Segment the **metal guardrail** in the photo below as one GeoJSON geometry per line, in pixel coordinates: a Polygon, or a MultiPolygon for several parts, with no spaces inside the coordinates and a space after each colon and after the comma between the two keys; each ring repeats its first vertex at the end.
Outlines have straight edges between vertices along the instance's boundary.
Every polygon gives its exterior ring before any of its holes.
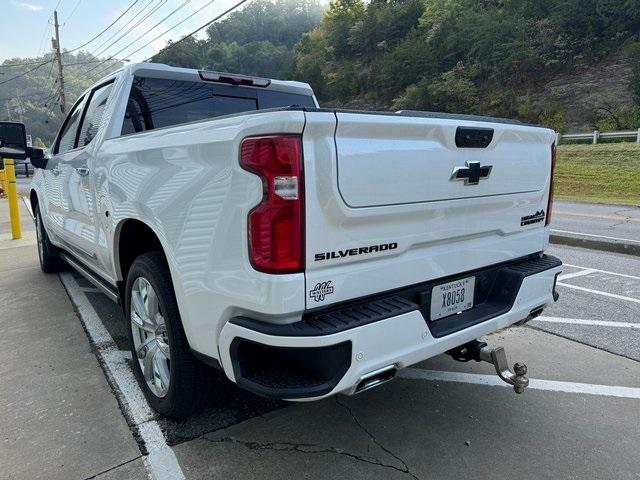
{"type": "Polygon", "coordinates": [[[566,134],[556,133],[556,144],[560,144],[561,140],[591,140],[593,144],[597,144],[600,139],[615,138],[635,138],[637,143],[640,143],[640,128],[637,131],[633,130],[610,132],[601,132],[596,130],[591,133],[582,133],[566,134]]]}

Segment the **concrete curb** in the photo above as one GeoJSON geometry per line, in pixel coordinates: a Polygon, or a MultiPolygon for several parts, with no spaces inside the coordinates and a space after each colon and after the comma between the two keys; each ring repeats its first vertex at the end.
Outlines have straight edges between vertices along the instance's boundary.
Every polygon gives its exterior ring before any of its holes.
{"type": "Polygon", "coordinates": [[[637,256],[640,256],[640,243],[635,244],[622,241],[610,240],[603,240],[591,238],[587,238],[576,235],[562,234],[552,233],[550,236],[550,242],[554,244],[568,245],[616,253],[620,253],[637,256]]]}

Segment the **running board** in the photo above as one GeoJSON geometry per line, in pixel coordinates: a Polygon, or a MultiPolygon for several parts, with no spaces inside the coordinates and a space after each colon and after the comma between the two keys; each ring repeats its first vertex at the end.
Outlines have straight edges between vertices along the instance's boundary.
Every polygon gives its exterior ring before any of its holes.
{"type": "Polygon", "coordinates": [[[60,255],[67,263],[114,302],[119,303],[119,294],[108,284],[86,268],[79,262],[65,252],[61,252],[60,255]]]}

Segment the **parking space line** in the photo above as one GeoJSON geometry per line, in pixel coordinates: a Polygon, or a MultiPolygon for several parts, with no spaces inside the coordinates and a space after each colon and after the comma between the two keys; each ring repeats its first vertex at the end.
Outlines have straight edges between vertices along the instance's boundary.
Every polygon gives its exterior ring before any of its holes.
{"type": "Polygon", "coordinates": [[[640,304],[640,299],[633,298],[611,293],[588,288],[574,285],[557,282],[557,285],[573,289],[595,294],[608,297],[640,304]]]}
{"type": "Polygon", "coordinates": [[[596,270],[592,269],[586,269],[581,271],[560,275],[558,278],[559,281],[561,281],[572,278],[588,275],[594,273],[596,273],[596,270]]]}
{"type": "Polygon", "coordinates": [[[603,273],[611,275],[623,277],[638,280],[640,280],[640,276],[637,276],[626,274],[615,272],[604,270],[593,268],[580,266],[566,263],[563,264],[568,267],[592,270],[595,272],[603,273]]]}
{"type": "Polygon", "coordinates": [[[556,317],[539,316],[532,321],[539,321],[553,323],[561,323],[581,325],[598,326],[624,328],[640,329],[640,323],[639,323],[608,321],[592,320],[556,317]]]}
{"type": "Polygon", "coordinates": [[[593,234],[578,232],[562,230],[554,229],[549,230],[553,232],[563,233],[584,236],[593,237],[606,239],[636,243],[640,243],[640,241],[637,240],[624,238],[593,234]]]}
{"type": "Polygon", "coordinates": [[[154,414],[147,402],[127,362],[126,357],[118,348],[82,289],[70,273],[61,273],[60,277],[63,284],[76,308],[81,321],[96,350],[96,354],[116,394],[125,414],[135,426],[147,452],[144,462],[149,478],[156,480],[184,480],[185,476],[172,449],[168,445],[157,421],[153,420],[154,414]]]}
{"type": "MultiPolygon", "coordinates": [[[[529,388],[536,390],[554,391],[561,392],[626,398],[640,399],[640,388],[615,386],[534,379],[530,379],[529,388]]],[[[498,386],[512,388],[511,385],[505,383],[495,375],[474,374],[458,372],[426,370],[415,368],[406,368],[398,371],[398,377],[407,379],[476,384],[490,386],[498,386]]]]}

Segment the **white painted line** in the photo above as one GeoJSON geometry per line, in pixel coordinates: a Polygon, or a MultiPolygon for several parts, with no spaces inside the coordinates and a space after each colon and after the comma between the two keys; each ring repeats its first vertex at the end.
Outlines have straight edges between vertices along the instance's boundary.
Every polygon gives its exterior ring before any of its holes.
{"type": "Polygon", "coordinates": [[[608,327],[640,329],[640,323],[624,322],[606,321],[594,320],[578,319],[555,317],[540,316],[531,321],[535,322],[538,321],[553,323],[562,323],[580,325],[601,326],[608,327]]]}
{"type": "Polygon", "coordinates": [[[565,233],[583,236],[593,237],[606,239],[610,240],[614,240],[630,242],[635,243],[640,243],[640,241],[632,239],[623,238],[600,235],[569,231],[554,229],[550,229],[551,232],[565,233]]]}
{"type": "Polygon", "coordinates": [[[640,276],[637,276],[626,274],[599,269],[580,266],[565,263],[564,265],[568,267],[569,267],[592,270],[592,271],[617,276],[633,279],[638,280],[640,280],[640,276]]]}
{"type": "MultiPolygon", "coordinates": [[[[640,388],[614,386],[534,379],[530,379],[529,389],[562,392],[639,399],[640,399],[640,388]]],[[[445,371],[424,370],[415,368],[407,368],[399,371],[398,374],[399,378],[422,380],[476,384],[490,386],[499,386],[512,388],[511,385],[504,382],[495,375],[487,375],[445,371]]]]}
{"type": "Polygon", "coordinates": [[[638,299],[601,291],[579,286],[557,282],[557,285],[576,290],[582,291],[599,295],[631,302],[640,304],[640,299],[638,299]]]}
{"type": "Polygon", "coordinates": [[[34,219],[34,214],[32,210],[31,203],[29,198],[25,196],[21,196],[22,200],[31,218],[34,219]]]}
{"type": "Polygon", "coordinates": [[[60,278],[77,310],[81,321],[88,335],[96,347],[98,357],[103,365],[108,378],[123,405],[124,410],[131,422],[135,425],[148,453],[144,459],[144,463],[150,479],[157,480],[184,480],[185,476],[172,449],[166,444],[166,440],[157,422],[153,420],[154,413],[148,404],[126,360],[126,356],[119,350],[83,291],[70,273],[61,273],[60,278]]]}
{"type": "Polygon", "coordinates": [[[572,278],[588,275],[594,273],[596,273],[596,271],[592,269],[587,269],[580,271],[566,274],[558,276],[558,280],[560,281],[572,278]]]}

